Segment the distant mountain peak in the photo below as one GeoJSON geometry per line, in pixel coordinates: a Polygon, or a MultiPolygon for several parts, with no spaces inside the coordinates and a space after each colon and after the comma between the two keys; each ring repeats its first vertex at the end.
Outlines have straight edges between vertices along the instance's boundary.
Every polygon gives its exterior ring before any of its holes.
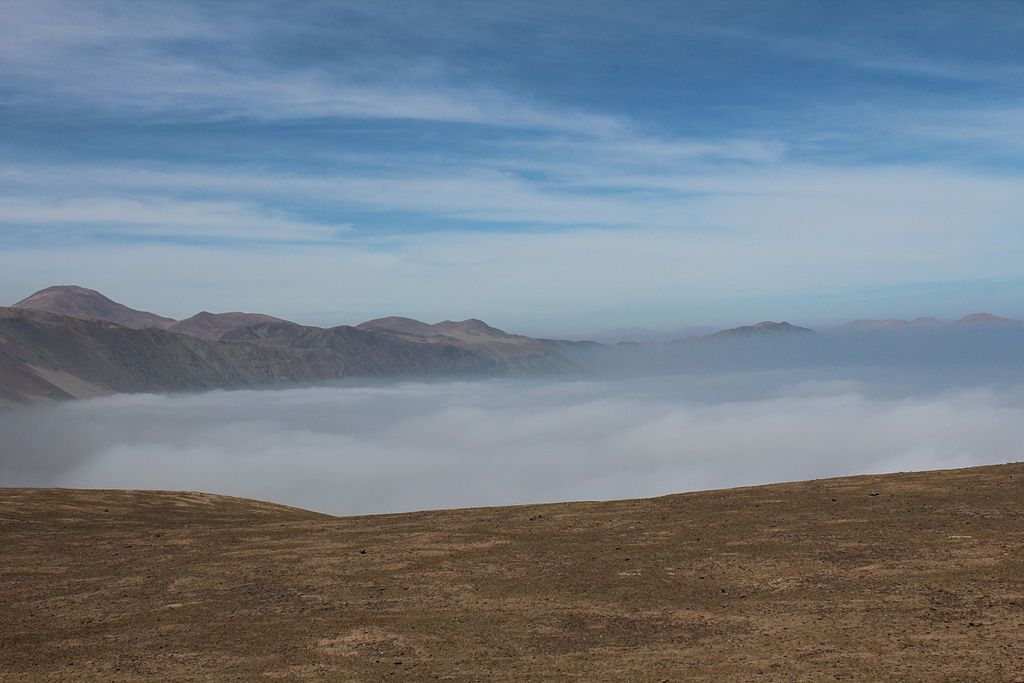
{"type": "Polygon", "coordinates": [[[946,322],[934,317],[926,316],[919,317],[912,320],[894,319],[879,320],[871,319],[850,321],[838,327],[839,331],[880,331],[899,330],[909,328],[942,328],[952,325],[958,326],[1013,325],[1024,325],[1024,321],[1016,320],[984,312],[967,315],[951,323],[946,322]]]}
{"type": "Polygon", "coordinates": [[[167,329],[172,332],[215,340],[219,339],[228,332],[237,328],[251,326],[266,323],[290,323],[279,318],[263,314],[238,312],[214,313],[207,311],[202,311],[189,318],[170,325],[167,329]]]}
{"type": "Polygon", "coordinates": [[[708,336],[717,338],[730,337],[797,334],[795,335],[816,334],[812,329],[793,325],[788,322],[763,321],[752,325],[748,325],[722,330],[708,336]]]}
{"type": "Polygon", "coordinates": [[[397,316],[391,316],[367,321],[358,325],[360,329],[427,338],[440,336],[451,337],[516,337],[494,327],[481,320],[474,318],[458,321],[447,320],[433,324],[427,323],[410,318],[397,316]]]}
{"type": "Polygon", "coordinates": [[[136,310],[114,301],[97,291],[76,285],[59,285],[45,288],[14,304],[13,308],[36,310],[75,318],[103,320],[124,326],[138,329],[154,327],[159,328],[166,328],[174,324],[175,320],[145,311],[136,310]]]}
{"type": "Polygon", "coordinates": [[[100,292],[77,285],[54,285],[38,291],[26,298],[26,300],[43,295],[58,293],[73,293],[99,296],[105,298],[100,292]]]}
{"type": "Polygon", "coordinates": [[[425,337],[433,336],[437,333],[433,325],[411,318],[400,316],[390,316],[366,321],[356,326],[360,329],[425,337]]]}
{"type": "Polygon", "coordinates": [[[508,333],[489,325],[483,321],[475,318],[472,318],[461,321],[452,321],[448,320],[437,323],[433,326],[444,330],[461,332],[476,335],[499,336],[509,336],[508,333]]]}
{"type": "Polygon", "coordinates": [[[970,325],[1019,325],[1024,324],[1024,321],[1016,320],[996,315],[986,312],[980,312],[965,316],[955,322],[955,324],[970,325]]]}

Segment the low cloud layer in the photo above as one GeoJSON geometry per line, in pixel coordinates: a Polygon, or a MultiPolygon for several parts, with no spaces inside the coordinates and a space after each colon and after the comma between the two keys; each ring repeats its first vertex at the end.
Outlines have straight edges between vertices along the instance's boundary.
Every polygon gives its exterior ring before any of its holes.
{"type": "Polygon", "coordinates": [[[199,490],[265,499],[338,514],[376,513],[430,508],[648,496],[700,489],[860,473],[966,466],[1020,460],[1024,441],[1024,390],[1015,386],[909,393],[847,377],[754,373],[706,378],[686,377],[605,382],[463,382],[225,392],[172,396],[118,396],[0,415],[0,485],[180,489],[199,490]]]}

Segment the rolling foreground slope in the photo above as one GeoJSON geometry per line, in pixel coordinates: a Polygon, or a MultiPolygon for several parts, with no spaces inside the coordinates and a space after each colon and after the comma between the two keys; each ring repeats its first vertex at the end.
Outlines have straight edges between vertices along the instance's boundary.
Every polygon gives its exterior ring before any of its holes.
{"type": "Polygon", "coordinates": [[[355,518],[335,518],[263,503],[194,493],[0,489],[0,536],[5,562],[0,565],[0,680],[379,680],[383,679],[818,680],[1024,681],[1024,463],[954,471],[846,478],[669,496],[656,499],[444,511],[355,518]]]}

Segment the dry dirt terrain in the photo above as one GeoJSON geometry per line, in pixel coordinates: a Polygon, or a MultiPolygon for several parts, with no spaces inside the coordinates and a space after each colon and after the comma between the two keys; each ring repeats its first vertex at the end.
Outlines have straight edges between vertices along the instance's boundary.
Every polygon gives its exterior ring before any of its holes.
{"type": "Polygon", "coordinates": [[[625,501],[443,511],[357,518],[335,518],[269,504],[195,493],[0,489],[0,680],[495,680],[815,680],[1024,681],[1024,463],[955,471],[835,479],[625,501]]]}

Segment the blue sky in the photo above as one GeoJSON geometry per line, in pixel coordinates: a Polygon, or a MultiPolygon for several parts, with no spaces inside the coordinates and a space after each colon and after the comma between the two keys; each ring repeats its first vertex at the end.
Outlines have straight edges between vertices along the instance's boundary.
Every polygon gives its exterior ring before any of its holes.
{"type": "Polygon", "coordinates": [[[83,283],[135,306],[184,317],[198,310],[259,310],[310,323],[353,322],[390,313],[433,320],[474,316],[533,334],[571,334],[616,327],[676,328],[696,324],[728,325],[770,318],[818,325],[859,317],[955,316],[981,309],[1024,318],[1024,4],[1018,2],[394,2],[122,2],[0,1],[0,222],[0,302],[12,302],[49,283],[83,283]]]}

